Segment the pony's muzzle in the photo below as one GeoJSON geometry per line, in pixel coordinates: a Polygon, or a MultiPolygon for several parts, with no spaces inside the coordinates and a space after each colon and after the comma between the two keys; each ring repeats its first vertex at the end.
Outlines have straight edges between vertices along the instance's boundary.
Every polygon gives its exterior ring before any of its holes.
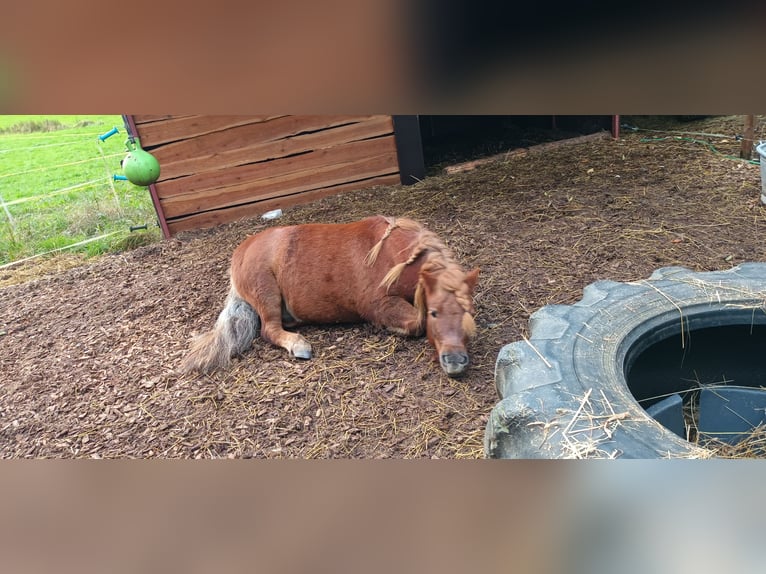
{"type": "Polygon", "coordinates": [[[439,354],[439,360],[442,367],[446,374],[453,377],[464,374],[470,362],[468,354],[463,351],[451,351],[449,352],[444,352],[439,354]]]}

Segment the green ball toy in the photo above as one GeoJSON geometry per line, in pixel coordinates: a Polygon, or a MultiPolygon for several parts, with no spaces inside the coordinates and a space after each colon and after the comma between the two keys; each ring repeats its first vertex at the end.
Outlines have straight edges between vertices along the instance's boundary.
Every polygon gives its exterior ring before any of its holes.
{"type": "Polygon", "coordinates": [[[131,142],[130,138],[126,143],[129,154],[122,160],[122,167],[125,175],[132,184],[139,186],[147,186],[154,183],[158,180],[160,173],[160,168],[159,163],[155,157],[141,148],[138,138],[134,138],[131,142]]]}

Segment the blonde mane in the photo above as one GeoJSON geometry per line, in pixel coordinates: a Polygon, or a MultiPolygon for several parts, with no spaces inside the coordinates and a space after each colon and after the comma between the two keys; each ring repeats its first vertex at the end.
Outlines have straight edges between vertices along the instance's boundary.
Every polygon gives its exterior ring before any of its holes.
{"type": "MultiPolygon", "coordinates": [[[[411,243],[404,251],[409,253],[408,258],[392,267],[384,277],[380,285],[388,290],[400,277],[406,267],[412,264],[423,254],[426,258],[421,269],[427,273],[438,274],[440,287],[454,294],[458,302],[465,312],[468,319],[464,319],[464,327],[467,333],[475,332],[472,316],[473,306],[470,291],[464,280],[465,275],[459,264],[455,261],[453,253],[437,235],[411,219],[385,217],[388,226],[381,238],[368,253],[365,259],[365,264],[371,266],[375,263],[384,242],[396,228],[415,233],[411,243]]],[[[421,315],[421,321],[425,319],[426,310],[422,281],[419,281],[414,296],[414,305],[421,315]]]]}

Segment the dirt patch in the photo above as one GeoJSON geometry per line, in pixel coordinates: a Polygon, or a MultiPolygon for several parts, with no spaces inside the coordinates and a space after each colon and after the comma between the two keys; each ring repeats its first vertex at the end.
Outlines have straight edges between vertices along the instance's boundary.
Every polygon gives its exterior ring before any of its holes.
{"type": "Polygon", "coordinates": [[[678,265],[701,271],[728,268],[744,261],[764,261],[765,210],[760,204],[759,166],[736,159],[740,145],[733,136],[743,131],[741,116],[651,126],[664,132],[624,131],[619,141],[608,139],[549,149],[483,165],[464,174],[432,176],[412,187],[394,186],[341,195],[288,211],[280,221],[265,223],[257,219],[192,233],[0,289],[0,457],[170,457],[193,458],[246,457],[409,457],[480,458],[485,421],[497,398],[493,380],[494,363],[500,346],[528,335],[528,315],[545,304],[577,302],[584,286],[598,279],[628,281],[646,278],[658,267],[678,265]],[[226,297],[229,254],[245,236],[269,225],[315,222],[345,222],[376,213],[417,218],[443,237],[464,265],[483,269],[476,295],[478,335],[471,348],[473,365],[467,377],[457,381],[444,376],[424,339],[406,339],[368,325],[304,328],[300,330],[313,345],[316,358],[304,363],[259,340],[230,370],[209,376],[177,376],[174,372],[193,334],[211,327],[226,297]]]}

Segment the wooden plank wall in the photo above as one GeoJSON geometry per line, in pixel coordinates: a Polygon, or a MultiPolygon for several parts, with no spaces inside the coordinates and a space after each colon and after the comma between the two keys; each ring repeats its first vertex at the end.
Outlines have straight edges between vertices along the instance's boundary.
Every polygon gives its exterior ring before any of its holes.
{"type": "Polygon", "coordinates": [[[399,183],[400,179],[392,116],[297,116],[293,115],[233,116],[165,116],[133,115],[133,119],[142,147],[153,154],[160,163],[161,173],[155,189],[171,235],[180,231],[211,226],[318,199],[327,195],[374,186],[399,183]]]}

